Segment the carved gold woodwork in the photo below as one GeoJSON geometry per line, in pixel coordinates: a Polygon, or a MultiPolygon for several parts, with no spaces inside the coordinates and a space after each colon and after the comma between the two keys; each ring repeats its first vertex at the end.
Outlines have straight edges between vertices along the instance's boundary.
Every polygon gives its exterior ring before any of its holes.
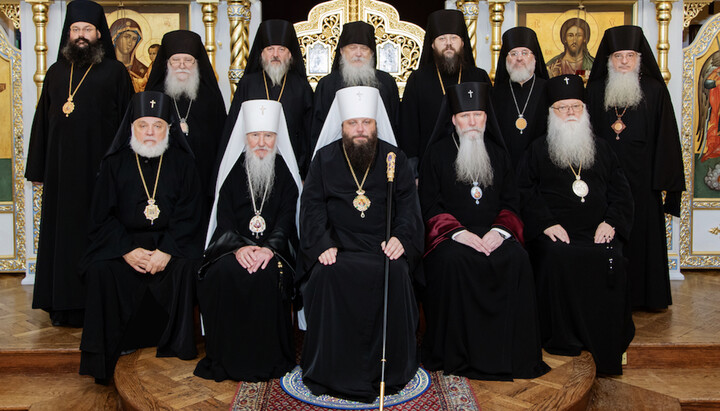
{"type": "MultiPolygon", "coordinates": [[[[399,50],[399,71],[390,73],[397,82],[401,97],[407,80],[413,69],[417,68],[419,63],[424,35],[424,30],[417,25],[400,20],[397,10],[389,4],[374,0],[333,0],[316,5],[309,13],[307,21],[295,23],[295,27],[307,68],[308,49],[314,46],[329,50],[327,56],[330,65],[334,57],[335,50],[343,24],[350,21],[361,20],[367,22],[375,27],[376,41],[378,48],[388,45],[399,50]]],[[[314,74],[307,72],[311,86],[315,87],[320,78],[328,73],[314,74]]]]}
{"type": "Polygon", "coordinates": [[[462,11],[464,16],[467,27],[474,58],[477,59],[477,23],[479,12],[479,2],[476,0],[456,0],[456,6],[458,10],[462,11]]]}
{"type": "Polygon", "coordinates": [[[248,28],[251,17],[250,4],[249,0],[227,1],[227,12],[230,24],[231,50],[231,62],[229,70],[229,78],[231,89],[231,95],[233,95],[246,66],[249,49],[249,41],[248,28]]]}
{"type": "Polygon", "coordinates": [[[16,3],[4,3],[0,5],[0,11],[6,15],[13,23],[14,28],[19,31],[20,27],[20,5],[16,3]]]}
{"type": "Polygon", "coordinates": [[[703,8],[712,3],[712,0],[683,0],[683,27],[688,28],[691,22],[699,13],[703,8]]]}
{"type": "Polygon", "coordinates": [[[217,49],[216,47],[215,32],[217,20],[217,13],[219,0],[197,0],[198,3],[202,5],[203,21],[205,25],[205,48],[212,66],[216,72],[216,62],[215,58],[217,49]]]}
{"type": "Polygon", "coordinates": [[[656,18],[658,26],[658,40],[657,44],[658,58],[658,64],[664,80],[667,84],[671,78],[671,74],[668,68],[668,52],[670,47],[669,40],[669,24],[672,17],[672,3],[676,0],[670,0],[668,1],[655,1],[656,11],[656,18]]]}
{"type": "Polygon", "coordinates": [[[505,4],[509,1],[505,0],[506,1],[493,1],[489,2],[489,18],[491,25],[491,42],[490,46],[491,56],[491,69],[489,75],[491,81],[494,81],[497,67],[497,63],[502,45],[502,25],[504,21],[505,4]]]}
{"type": "Polygon", "coordinates": [[[33,16],[33,21],[35,25],[36,35],[36,39],[34,49],[36,53],[36,70],[33,79],[37,87],[37,96],[39,100],[43,83],[47,69],[47,53],[48,47],[46,41],[46,28],[48,20],[48,9],[53,0],[27,0],[28,3],[32,4],[33,16]]]}

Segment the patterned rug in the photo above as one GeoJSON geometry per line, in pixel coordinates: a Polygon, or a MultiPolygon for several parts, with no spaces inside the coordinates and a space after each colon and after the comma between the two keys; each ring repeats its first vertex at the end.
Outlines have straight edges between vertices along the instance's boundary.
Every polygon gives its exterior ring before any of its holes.
{"type": "MultiPolygon", "coordinates": [[[[388,408],[397,411],[422,410],[461,411],[467,411],[480,410],[466,378],[454,376],[445,376],[440,372],[429,372],[431,383],[422,395],[401,404],[388,408]]],[[[276,379],[266,383],[252,383],[240,382],[230,408],[233,411],[277,410],[300,411],[321,410],[325,408],[303,402],[292,397],[285,392],[281,386],[280,380],[276,379]]],[[[365,409],[370,409],[367,404],[365,409]]]]}

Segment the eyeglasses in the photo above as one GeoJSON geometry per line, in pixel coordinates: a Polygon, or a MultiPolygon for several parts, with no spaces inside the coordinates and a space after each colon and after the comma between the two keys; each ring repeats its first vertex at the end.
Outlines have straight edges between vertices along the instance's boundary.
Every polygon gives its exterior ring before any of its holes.
{"type": "Polygon", "coordinates": [[[87,26],[83,28],[74,27],[70,28],[70,32],[73,34],[77,34],[81,32],[84,34],[90,34],[96,31],[96,28],[91,26],[87,26]]]}
{"type": "Polygon", "coordinates": [[[524,51],[513,51],[509,52],[509,56],[513,57],[514,58],[519,56],[526,57],[533,55],[532,51],[526,50],[522,50],[524,51]]]}
{"type": "Polygon", "coordinates": [[[621,60],[625,58],[629,59],[630,60],[635,59],[639,54],[640,53],[632,52],[615,52],[617,53],[613,53],[612,57],[617,60],[621,60]]]}
{"type": "Polygon", "coordinates": [[[575,104],[571,105],[564,105],[556,107],[552,106],[550,107],[552,108],[563,114],[569,113],[567,112],[570,110],[574,111],[572,112],[577,112],[582,110],[584,106],[583,104],[575,104]]]}
{"type": "Polygon", "coordinates": [[[190,56],[186,56],[188,57],[172,57],[168,60],[172,67],[179,67],[183,63],[188,67],[192,66],[196,61],[195,57],[190,56]]]}

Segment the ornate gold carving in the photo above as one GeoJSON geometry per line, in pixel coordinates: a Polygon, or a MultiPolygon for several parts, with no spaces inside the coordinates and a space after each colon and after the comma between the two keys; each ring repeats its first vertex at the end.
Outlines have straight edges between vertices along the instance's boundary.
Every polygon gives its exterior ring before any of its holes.
{"type": "Polygon", "coordinates": [[[678,262],[677,259],[672,258],[674,259],[668,259],[668,266],[669,270],[675,270],[679,267],[677,266],[678,262]]]}
{"type": "Polygon", "coordinates": [[[491,43],[490,47],[491,53],[491,69],[489,75],[491,81],[494,81],[499,56],[502,44],[502,26],[504,19],[505,4],[507,3],[507,0],[503,1],[494,1],[488,2],[489,6],[491,29],[491,43]]]}
{"type": "Polygon", "coordinates": [[[477,58],[477,23],[479,11],[479,2],[476,0],[457,0],[456,5],[457,9],[463,12],[467,27],[474,58],[477,58]]]}
{"type": "Polygon", "coordinates": [[[4,207],[2,212],[13,214],[14,226],[14,252],[12,256],[0,259],[0,271],[22,271],[26,269],[25,222],[25,197],[24,190],[25,182],[23,174],[23,124],[22,115],[23,111],[22,94],[22,72],[20,51],[12,46],[2,30],[0,30],[0,58],[10,61],[11,75],[10,91],[12,95],[12,133],[13,137],[12,156],[12,180],[13,202],[12,206],[4,207]]]}
{"type": "Polygon", "coordinates": [[[34,254],[37,254],[39,246],[39,234],[40,228],[41,212],[43,189],[43,185],[32,185],[33,207],[33,240],[34,254]]]}
{"type": "Polygon", "coordinates": [[[672,228],[673,230],[672,221],[672,216],[666,214],[665,217],[666,239],[667,250],[671,250],[672,248],[672,228]]]}
{"type": "Polygon", "coordinates": [[[353,21],[358,21],[360,16],[358,0],[348,0],[348,21],[352,22],[353,21]]]}
{"type": "MultiPolygon", "coordinates": [[[[418,67],[424,35],[424,30],[416,25],[408,22],[400,21],[397,10],[389,4],[374,0],[334,0],[316,5],[309,13],[307,21],[295,23],[295,27],[303,55],[307,63],[308,48],[319,43],[331,50],[328,61],[332,62],[338,39],[344,23],[350,21],[353,4],[357,4],[359,18],[375,26],[376,42],[379,46],[389,41],[400,48],[400,70],[398,74],[391,73],[397,82],[401,97],[410,72],[418,67]]],[[[323,75],[308,75],[308,79],[314,88],[319,80],[323,75]]]]}
{"type": "Polygon", "coordinates": [[[702,9],[712,2],[712,0],[683,0],[683,27],[688,28],[691,22],[699,13],[702,9]]]}
{"type": "Polygon", "coordinates": [[[48,10],[51,0],[27,0],[28,3],[32,4],[33,16],[33,21],[35,25],[36,33],[36,40],[34,48],[36,55],[36,71],[33,79],[37,86],[37,95],[39,100],[47,68],[47,51],[48,49],[46,41],[46,28],[48,20],[48,10]]]}
{"type": "Polygon", "coordinates": [[[197,0],[198,4],[202,4],[203,19],[202,19],[205,25],[205,48],[212,66],[216,72],[215,56],[216,52],[215,29],[217,21],[217,13],[219,0],[197,0]]]}
{"type": "Polygon", "coordinates": [[[658,25],[658,40],[657,44],[658,56],[658,64],[664,80],[667,84],[671,78],[671,74],[668,68],[668,52],[670,47],[669,40],[669,24],[672,17],[672,3],[676,0],[670,0],[668,1],[655,1],[656,9],[656,18],[658,25]]]}
{"type": "Polygon", "coordinates": [[[231,62],[229,70],[229,79],[231,87],[231,95],[233,95],[246,66],[249,50],[249,43],[248,26],[251,18],[250,5],[250,0],[238,0],[234,1],[230,0],[227,5],[227,11],[230,24],[231,44],[231,62]]]}
{"type": "Polygon", "coordinates": [[[714,227],[710,229],[709,228],[708,232],[714,235],[719,235],[720,233],[720,227],[714,227]]]}
{"type": "Polygon", "coordinates": [[[20,28],[20,4],[0,4],[0,9],[13,23],[14,29],[19,30],[20,28]]]}

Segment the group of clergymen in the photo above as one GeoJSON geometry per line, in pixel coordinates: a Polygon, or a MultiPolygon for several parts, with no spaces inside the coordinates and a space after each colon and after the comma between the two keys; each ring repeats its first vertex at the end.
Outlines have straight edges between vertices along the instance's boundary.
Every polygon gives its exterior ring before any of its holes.
{"type": "Polygon", "coordinates": [[[549,371],[540,351],[575,356],[583,349],[591,351],[599,374],[621,374],[621,356],[634,335],[631,308],[662,309],[670,304],[664,213],[679,213],[679,193],[684,190],[680,143],[669,94],[640,27],[630,26],[608,28],[600,44],[586,91],[579,75],[563,75],[549,79],[535,32],[522,26],[505,32],[494,88],[485,71],[475,65],[462,13],[452,9],[430,14],[419,68],[410,75],[401,105],[393,77],[375,68],[375,32],[367,22],[344,24],[330,74],[320,80],[313,97],[292,23],[275,19],[261,23],[227,117],[214,72],[197,33],[179,30],[164,35],[145,92],[134,94],[125,66],[115,60],[102,7],[89,0],[69,2],[58,61],[48,71],[33,124],[26,177],[43,185],[43,206],[33,307],[48,310],[54,325],[83,326],[81,372],[109,382],[120,354],[140,347],[157,346],[157,356],[196,357],[194,306],[199,301],[206,353],[194,373],[207,379],[257,381],[281,377],[296,365],[292,308],[304,333],[301,361],[304,382],[312,392],[369,402],[378,396],[382,353],[385,349],[387,393],[398,391],[416,374],[418,366],[477,379],[535,378],[549,371]],[[395,152],[395,178],[389,192],[385,158],[395,152]],[[383,287],[388,286],[387,341],[383,348],[383,287]],[[427,326],[418,349],[419,301],[427,326]],[[384,283],[385,258],[389,260],[389,281],[384,283]]]}

